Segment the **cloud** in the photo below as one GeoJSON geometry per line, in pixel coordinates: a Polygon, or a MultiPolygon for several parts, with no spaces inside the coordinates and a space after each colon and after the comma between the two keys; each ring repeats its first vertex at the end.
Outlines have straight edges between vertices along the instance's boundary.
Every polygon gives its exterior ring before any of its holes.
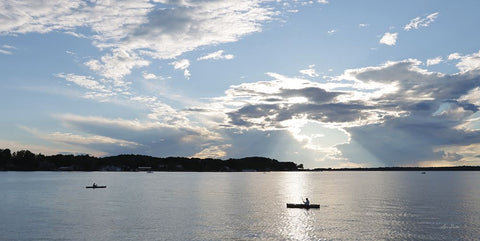
{"type": "MultiPolygon", "coordinates": [[[[125,152],[125,145],[129,146],[129,152],[134,153],[144,153],[148,155],[161,156],[192,156],[206,149],[211,145],[215,146],[222,139],[219,134],[202,127],[197,127],[186,124],[182,125],[178,123],[172,125],[154,121],[144,121],[120,119],[115,119],[93,116],[83,116],[68,114],[56,116],[64,125],[78,132],[89,133],[91,141],[102,141],[102,145],[97,145],[96,149],[111,154],[121,154],[125,152]]],[[[54,137],[59,139],[76,140],[79,146],[85,143],[78,143],[79,138],[73,137],[68,134],[62,134],[54,137]]]]}
{"type": "Polygon", "coordinates": [[[150,80],[152,79],[156,79],[158,78],[155,74],[151,73],[143,72],[142,75],[143,78],[146,79],[150,80]]]}
{"type": "Polygon", "coordinates": [[[189,79],[190,77],[191,76],[189,71],[188,68],[190,65],[190,63],[188,59],[184,59],[176,61],[169,63],[174,66],[174,69],[179,69],[184,70],[184,75],[186,79],[189,79]]]}
{"type": "Polygon", "coordinates": [[[331,35],[335,34],[337,31],[338,30],[332,29],[326,32],[330,35],[331,35]]]}
{"type": "MultiPolygon", "coordinates": [[[[132,72],[132,69],[144,67],[151,63],[146,58],[163,59],[172,59],[198,47],[238,41],[242,36],[261,31],[263,23],[271,20],[280,13],[268,5],[269,1],[219,1],[215,0],[205,1],[160,3],[146,0],[136,1],[123,1],[119,0],[87,2],[83,1],[70,1],[66,3],[60,0],[44,1],[29,0],[20,2],[7,0],[0,3],[0,34],[7,35],[23,34],[32,32],[45,33],[53,31],[63,32],[67,34],[90,39],[95,46],[106,53],[99,59],[91,59],[85,63],[89,68],[105,78],[114,80],[119,85],[126,85],[121,79],[132,72]],[[169,5],[166,9],[164,4],[169,5]]],[[[184,74],[187,79],[190,75],[189,70],[184,68],[184,74]]],[[[7,55],[9,51],[4,49],[2,53],[7,55]]],[[[230,58],[229,54],[224,58],[230,58]]]]}
{"type": "Polygon", "coordinates": [[[225,150],[226,149],[231,147],[231,145],[230,144],[226,144],[224,145],[216,146],[212,146],[208,147],[190,157],[195,158],[222,158],[226,157],[227,153],[225,150]]]}
{"type": "MultiPolygon", "coordinates": [[[[343,165],[364,162],[390,166],[417,165],[433,162],[456,164],[465,162],[466,153],[455,153],[460,147],[480,144],[480,126],[477,119],[472,119],[479,111],[478,90],[480,86],[480,73],[471,71],[448,75],[436,72],[430,72],[421,68],[423,62],[413,59],[408,59],[402,61],[388,62],[382,65],[349,70],[325,83],[313,82],[299,78],[293,78],[273,73],[267,74],[273,79],[266,81],[262,81],[231,86],[224,97],[215,99],[227,114],[226,128],[248,132],[279,133],[284,131],[290,134],[294,141],[301,144],[302,151],[308,149],[315,153],[323,153],[324,160],[346,161],[343,165]],[[320,145],[325,134],[330,138],[339,137],[327,146],[320,145]],[[326,128],[317,133],[311,131],[326,128]]],[[[470,62],[477,58],[476,54],[460,56],[459,63],[470,62]]]]}
{"type": "Polygon", "coordinates": [[[54,132],[50,133],[45,133],[41,131],[23,126],[21,128],[29,132],[42,139],[47,141],[51,141],[59,143],[65,143],[71,145],[91,146],[92,147],[96,145],[106,145],[104,144],[113,145],[117,145],[123,147],[133,147],[139,145],[138,143],[108,137],[104,136],[94,135],[78,135],[71,133],[54,132]]]}
{"type": "Polygon", "coordinates": [[[462,56],[458,53],[453,53],[448,56],[448,60],[454,60],[462,58],[460,57],[462,56]]]}
{"type": "Polygon", "coordinates": [[[456,64],[457,68],[462,72],[460,73],[465,73],[471,71],[479,71],[480,69],[480,50],[479,52],[468,55],[462,56],[460,54],[456,53],[449,55],[448,59],[451,60],[458,60],[460,61],[456,64]]]}
{"type": "Polygon", "coordinates": [[[11,55],[12,53],[12,52],[2,49],[0,49],[0,54],[11,55]]]}
{"type": "Polygon", "coordinates": [[[12,151],[25,150],[29,150],[35,153],[40,153],[46,155],[55,155],[59,153],[83,154],[87,153],[91,155],[98,156],[104,156],[108,153],[98,151],[94,149],[83,148],[78,146],[70,146],[72,145],[60,146],[56,143],[50,145],[45,143],[45,141],[42,141],[42,144],[27,143],[8,140],[0,140],[0,145],[3,148],[7,148],[12,151]]]}
{"type": "Polygon", "coordinates": [[[16,49],[16,48],[10,45],[2,45],[0,48],[0,54],[10,55],[12,54],[11,50],[16,49]]]}
{"type": "Polygon", "coordinates": [[[219,51],[214,52],[198,58],[197,57],[197,61],[204,60],[212,59],[215,60],[225,59],[229,60],[234,58],[234,56],[230,54],[223,55],[225,54],[223,54],[224,51],[223,50],[219,50],[219,51]]]}
{"type": "Polygon", "coordinates": [[[148,19],[148,23],[143,25],[134,31],[132,36],[124,43],[134,49],[146,48],[151,50],[154,57],[161,59],[168,59],[176,57],[185,52],[190,51],[200,46],[237,41],[242,36],[251,33],[260,31],[261,27],[260,23],[269,20],[276,14],[273,10],[266,7],[262,7],[258,1],[239,1],[235,2],[215,1],[203,1],[199,2],[191,2],[186,6],[179,6],[167,9],[161,8],[155,9],[150,12],[148,19]]]}
{"type": "Polygon", "coordinates": [[[17,49],[13,46],[9,45],[4,44],[6,45],[2,45],[2,48],[7,49],[17,49]]]}
{"type": "Polygon", "coordinates": [[[434,20],[438,17],[439,13],[440,12],[437,12],[430,14],[424,18],[418,17],[415,18],[411,20],[408,24],[404,26],[404,30],[408,31],[412,29],[418,29],[421,27],[428,27],[430,23],[434,22],[434,20]]]}
{"type": "Polygon", "coordinates": [[[417,165],[422,162],[448,161],[452,165],[460,161],[461,157],[442,149],[448,146],[462,146],[480,143],[480,131],[472,129],[468,130],[459,128],[470,117],[478,112],[478,108],[469,96],[480,84],[480,76],[475,77],[465,74],[446,75],[427,71],[419,68],[420,62],[412,60],[397,62],[391,62],[379,67],[373,67],[347,71],[359,81],[390,82],[397,82],[397,91],[383,96],[377,102],[396,106],[407,113],[380,123],[352,127],[346,129],[351,136],[352,142],[339,147],[345,157],[351,160],[361,158],[362,154],[352,149],[353,144],[358,145],[367,153],[386,165],[417,165]],[[458,158],[451,159],[452,155],[458,158]]]}
{"type": "Polygon", "coordinates": [[[13,35],[19,33],[28,33],[32,32],[45,33],[53,31],[64,31],[70,33],[75,32],[77,28],[86,27],[91,28],[94,35],[89,38],[104,42],[125,38],[133,29],[146,22],[146,15],[155,6],[144,0],[132,2],[115,0],[107,2],[87,2],[75,0],[66,2],[61,0],[43,1],[28,0],[20,2],[19,1],[2,1],[0,7],[0,16],[4,16],[1,20],[0,29],[0,33],[4,34],[13,35]]]}
{"type": "Polygon", "coordinates": [[[343,91],[335,91],[327,90],[328,86],[301,79],[291,78],[275,74],[269,74],[275,80],[252,83],[246,83],[235,86],[226,91],[227,95],[226,98],[220,100],[227,106],[233,106],[233,110],[228,112],[229,124],[239,127],[246,128],[256,128],[264,130],[281,129],[285,128],[285,121],[303,117],[332,126],[350,126],[363,125],[367,123],[378,123],[391,116],[399,115],[400,114],[391,107],[387,106],[383,108],[368,102],[368,98],[372,98],[376,95],[375,91],[368,90],[364,92],[364,96],[359,95],[355,96],[351,92],[343,91]]]}
{"type": "Polygon", "coordinates": [[[180,69],[184,70],[188,68],[190,65],[190,63],[188,59],[184,59],[176,61],[169,63],[174,66],[175,69],[180,69]]]}
{"type": "Polygon", "coordinates": [[[102,76],[113,79],[118,81],[119,84],[124,85],[125,83],[120,79],[131,73],[132,68],[148,66],[150,62],[143,59],[133,52],[129,50],[117,48],[112,51],[112,54],[105,55],[101,59],[101,61],[92,59],[84,64],[94,71],[100,72],[102,76]]]}
{"type": "Polygon", "coordinates": [[[68,81],[76,84],[81,87],[86,88],[84,89],[90,90],[107,93],[111,93],[107,88],[107,87],[103,85],[92,77],[90,76],[83,76],[72,74],[67,74],[61,73],[56,75],[58,77],[63,78],[68,81]]]}
{"type": "Polygon", "coordinates": [[[397,36],[398,38],[398,33],[390,33],[388,32],[384,34],[380,40],[379,43],[387,45],[392,46],[396,44],[397,36]]]}
{"type": "Polygon", "coordinates": [[[437,57],[432,59],[428,59],[426,63],[428,65],[426,66],[436,65],[442,62],[443,60],[443,58],[439,56],[440,57],[437,57]]]}
{"type": "Polygon", "coordinates": [[[308,69],[304,69],[299,71],[301,73],[310,77],[318,77],[319,75],[314,68],[315,68],[315,65],[310,65],[309,64],[308,69]]]}
{"type": "Polygon", "coordinates": [[[360,28],[364,28],[369,26],[369,24],[361,23],[358,25],[360,28]]]}
{"type": "MultiPolygon", "coordinates": [[[[449,75],[422,69],[423,62],[413,59],[387,62],[381,65],[345,70],[343,74],[317,82],[298,77],[290,77],[275,73],[267,73],[268,80],[234,85],[225,91],[225,95],[210,99],[208,103],[194,103],[191,107],[178,111],[150,96],[131,96],[129,101],[147,106],[151,111],[146,121],[72,115],[58,115],[63,125],[81,134],[58,133],[49,137],[92,149],[92,144],[80,142],[81,137],[86,137],[86,141],[103,142],[96,147],[98,152],[118,154],[123,150],[121,140],[133,152],[155,155],[186,155],[194,157],[239,157],[247,155],[265,155],[282,160],[292,160],[312,166],[354,166],[358,163],[369,163],[363,165],[426,165],[430,163],[459,164],[478,160],[468,152],[471,146],[480,145],[480,126],[478,122],[480,75],[475,66],[478,53],[467,55],[458,55],[450,61],[458,61],[459,73],[449,75]],[[304,162],[308,159],[316,162],[304,162]]],[[[93,91],[103,91],[101,82],[86,77],[62,74],[64,78],[93,91]]],[[[189,68],[189,61],[183,59],[171,64],[179,69],[189,68]]]]}

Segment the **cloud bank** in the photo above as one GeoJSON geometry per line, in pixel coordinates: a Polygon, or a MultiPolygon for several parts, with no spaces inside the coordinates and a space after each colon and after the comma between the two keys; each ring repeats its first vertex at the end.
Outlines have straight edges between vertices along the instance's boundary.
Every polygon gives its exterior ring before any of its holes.
{"type": "MultiPolygon", "coordinates": [[[[449,75],[436,72],[430,72],[421,68],[422,62],[412,59],[395,62],[388,62],[380,66],[346,70],[343,75],[337,77],[326,83],[321,83],[269,73],[273,80],[242,84],[231,87],[221,99],[227,111],[228,120],[225,125],[229,128],[249,130],[278,131],[287,130],[297,140],[316,137],[306,134],[301,137],[297,134],[308,122],[333,130],[341,130],[347,133],[349,140],[344,143],[330,146],[330,158],[359,163],[374,160],[378,163],[389,166],[424,165],[431,163],[468,164],[479,160],[464,150],[480,144],[480,127],[472,125],[472,120],[478,120],[478,111],[480,82],[479,67],[476,63],[477,54],[461,56],[459,63],[460,73],[449,75]]],[[[326,150],[323,146],[316,151],[326,150]]]]}

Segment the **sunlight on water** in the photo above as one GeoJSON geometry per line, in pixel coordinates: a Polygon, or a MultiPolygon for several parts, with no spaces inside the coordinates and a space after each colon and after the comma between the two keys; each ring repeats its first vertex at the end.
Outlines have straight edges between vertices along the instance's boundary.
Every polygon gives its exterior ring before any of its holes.
{"type": "Polygon", "coordinates": [[[480,179],[476,172],[437,172],[424,175],[413,172],[331,172],[313,173],[309,172],[233,173],[114,173],[88,172],[84,173],[34,172],[2,172],[0,176],[0,240],[322,240],[476,240],[480,231],[480,191],[477,187],[480,179]],[[321,205],[320,209],[302,209],[286,208],[286,203],[300,203],[306,198],[321,205]],[[93,190],[84,188],[94,182],[108,187],[102,190],[93,190]]]}
{"type": "MultiPolygon", "coordinates": [[[[310,240],[314,238],[312,234],[314,230],[315,210],[295,209],[286,209],[282,218],[282,224],[280,232],[285,239],[298,240],[310,240]]],[[[296,172],[292,173],[283,173],[281,180],[281,185],[285,187],[285,198],[287,203],[302,203],[307,197],[311,200],[313,200],[310,196],[308,186],[309,185],[308,178],[304,173],[296,172]]]]}
{"type": "MultiPolygon", "coordinates": [[[[309,192],[308,185],[309,185],[308,181],[308,177],[305,173],[297,172],[290,172],[292,173],[286,172],[288,173],[281,173],[282,177],[280,179],[281,184],[284,188],[284,194],[286,199],[287,197],[287,202],[292,203],[301,203],[305,198],[309,197],[309,192]]],[[[311,197],[308,199],[312,199],[311,197]]]]}

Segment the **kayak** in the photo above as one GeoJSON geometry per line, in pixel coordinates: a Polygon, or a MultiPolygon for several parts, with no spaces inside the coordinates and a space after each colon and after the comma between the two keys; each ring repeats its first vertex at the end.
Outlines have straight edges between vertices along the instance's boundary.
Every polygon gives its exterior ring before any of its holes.
{"type": "Polygon", "coordinates": [[[94,188],[92,189],[99,188],[105,188],[108,186],[86,186],[86,188],[94,188]]]}
{"type": "Polygon", "coordinates": [[[310,205],[302,204],[295,204],[287,203],[287,208],[302,208],[306,209],[313,208],[320,208],[320,205],[318,204],[308,204],[310,205]]]}

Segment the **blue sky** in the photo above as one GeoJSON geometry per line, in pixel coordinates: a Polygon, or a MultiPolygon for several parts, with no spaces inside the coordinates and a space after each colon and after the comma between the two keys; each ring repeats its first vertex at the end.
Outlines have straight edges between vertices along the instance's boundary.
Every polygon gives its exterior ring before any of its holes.
{"type": "Polygon", "coordinates": [[[164,157],[169,156],[208,157],[225,159],[249,156],[262,156],[303,164],[307,167],[429,166],[480,165],[480,54],[477,12],[480,8],[478,1],[320,1],[232,1],[170,1],[166,0],[136,1],[6,1],[0,3],[0,80],[2,111],[0,122],[0,148],[25,149],[44,154],[69,153],[102,156],[133,153],[164,157]]]}

